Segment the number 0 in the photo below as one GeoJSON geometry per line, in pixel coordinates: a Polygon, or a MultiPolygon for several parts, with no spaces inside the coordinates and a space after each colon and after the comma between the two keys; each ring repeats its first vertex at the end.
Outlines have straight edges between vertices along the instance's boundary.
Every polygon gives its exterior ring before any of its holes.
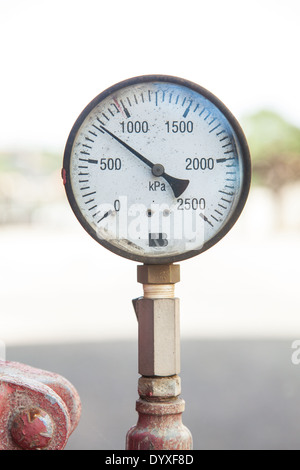
{"type": "Polygon", "coordinates": [[[115,200],[114,203],[114,208],[116,212],[119,212],[120,210],[120,200],[115,200]]]}

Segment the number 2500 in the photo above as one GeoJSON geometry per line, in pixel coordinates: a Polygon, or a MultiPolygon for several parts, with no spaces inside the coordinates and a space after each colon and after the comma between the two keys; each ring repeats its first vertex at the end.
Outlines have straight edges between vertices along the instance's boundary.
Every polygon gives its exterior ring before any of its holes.
{"type": "Polygon", "coordinates": [[[206,203],[205,199],[203,198],[197,199],[199,198],[184,198],[186,199],[179,198],[178,200],[177,198],[178,205],[177,209],[180,210],[199,210],[197,209],[203,210],[205,209],[206,203]]]}

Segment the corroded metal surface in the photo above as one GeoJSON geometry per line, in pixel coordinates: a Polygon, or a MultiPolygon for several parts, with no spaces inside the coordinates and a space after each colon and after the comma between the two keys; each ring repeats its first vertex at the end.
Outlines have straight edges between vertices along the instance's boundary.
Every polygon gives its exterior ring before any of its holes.
{"type": "Polygon", "coordinates": [[[72,384],[60,375],[30,367],[26,365],[14,362],[0,361],[0,450],[38,450],[42,449],[53,450],[62,450],[65,446],[70,435],[74,430],[79,422],[81,411],[81,405],[79,396],[72,384]]]}
{"type": "Polygon", "coordinates": [[[174,296],[174,284],[180,280],[180,265],[144,265],[138,267],[138,281],[144,285],[144,296],[132,301],[138,322],[138,333],[139,373],[143,376],[139,378],[138,390],[140,398],[136,403],[136,409],[139,415],[137,424],[128,431],[126,438],[126,450],[192,450],[192,436],[189,430],[182,424],[182,414],[186,403],[179,396],[181,392],[181,382],[178,374],[180,370],[180,324],[179,299],[174,296]]]}
{"type": "Polygon", "coordinates": [[[138,383],[138,392],[140,397],[148,400],[151,399],[156,399],[157,401],[179,396],[181,393],[181,378],[177,375],[169,377],[140,377],[138,383]]]}
{"type": "Polygon", "coordinates": [[[49,447],[51,440],[53,437],[53,425],[52,420],[47,413],[39,409],[31,408],[17,414],[13,419],[10,428],[11,435],[14,442],[16,444],[24,450],[40,450],[49,447]]]}
{"type": "Polygon", "coordinates": [[[126,442],[126,450],[188,450],[192,449],[192,437],[190,431],[182,424],[182,413],[184,410],[185,404],[182,399],[178,398],[165,402],[151,402],[141,399],[136,402],[136,409],[139,415],[137,425],[132,427],[127,433],[126,442]]]}

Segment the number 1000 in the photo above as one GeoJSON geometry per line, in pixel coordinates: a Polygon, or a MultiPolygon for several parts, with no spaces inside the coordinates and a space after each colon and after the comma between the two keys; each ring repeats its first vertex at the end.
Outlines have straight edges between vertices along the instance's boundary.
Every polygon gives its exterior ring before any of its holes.
{"type": "Polygon", "coordinates": [[[129,121],[125,122],[123,120],[120,124],[122,129],[122,133],[126,133],[124,132],[131,133],[147,133],[149,130],[149,125],[147,121],[129,121]]]}

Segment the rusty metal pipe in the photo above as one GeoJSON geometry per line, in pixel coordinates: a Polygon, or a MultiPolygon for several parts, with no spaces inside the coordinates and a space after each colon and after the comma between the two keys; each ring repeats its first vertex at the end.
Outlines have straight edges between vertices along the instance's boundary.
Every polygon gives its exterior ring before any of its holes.
{"type": "Polygon", "coordinates": [[[179,396],[181,392],[181,385],[179,376],[180,368],[179,307],[179,299],[175,298],[174,284],[180,280],[179,265],[144,265],[138,267],[138,282],[143,283],[144,296],[133,301],[134,307],[139,325],[139,373],[143,376],[139,378],[138,392],[140,397],[136,404],[136,410],[139,416],[137,424],[128,431],[126,438],[126,450],[192,450],[192,436],[189,430],[182,424],[182,414],[186,404],[179,396]]]}
{"type": "Polygon", "coordinates": [[[69,437],[78,424],[81,413],[81,404],[79,395],[73,385],[63,377],[57,374],[32,367],[19,363],[0,360],[0,450],[64,450],[69,437]]]}

